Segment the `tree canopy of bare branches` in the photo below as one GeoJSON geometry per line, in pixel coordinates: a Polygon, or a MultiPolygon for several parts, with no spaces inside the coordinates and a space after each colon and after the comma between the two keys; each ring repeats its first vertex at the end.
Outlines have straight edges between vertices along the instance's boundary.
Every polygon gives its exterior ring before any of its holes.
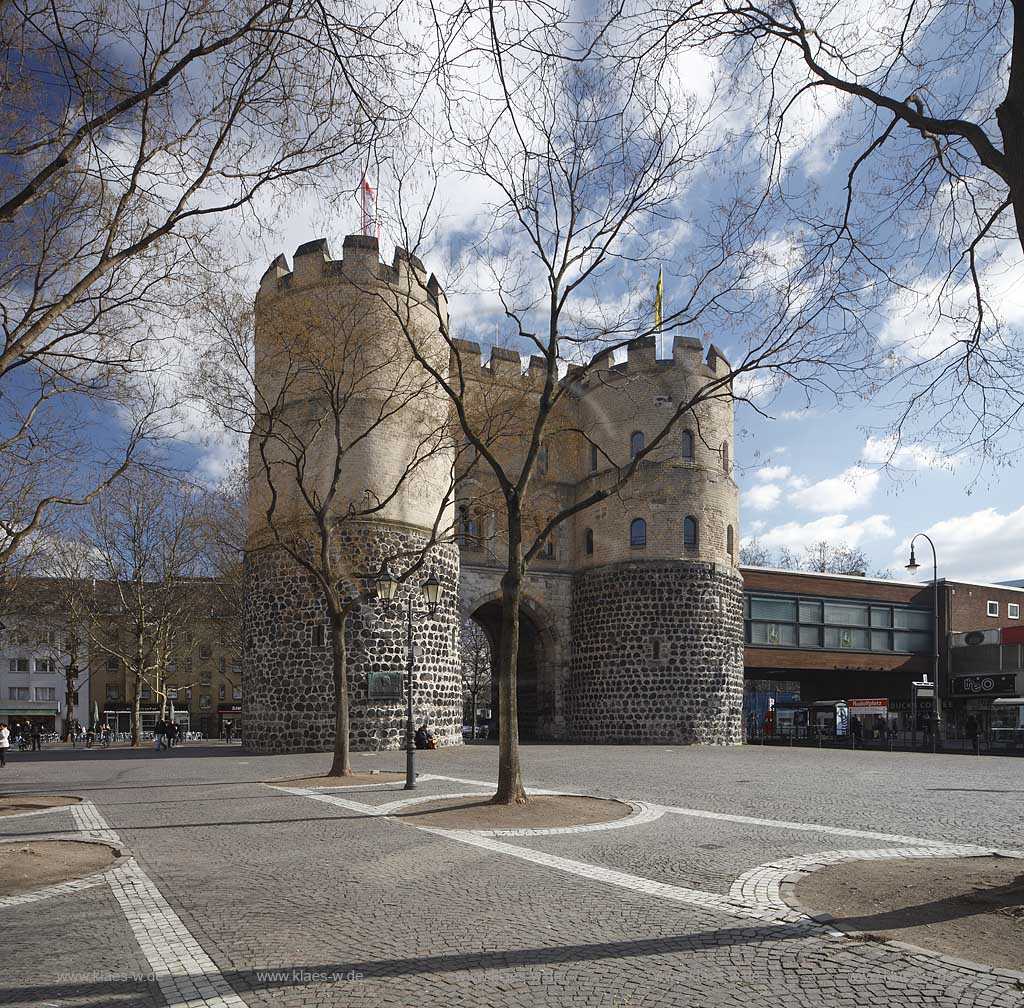
{"type": "Polygon", "coordinates": [[[447,101],[423,142],[421,163],[437,166],[431,181],[400,176],[394,180],[400,241],[433,263],[431,214],[445,218],[436,200],[446,173],[483,193],[479,234],[460,243],[448,287],[458,326],[458,305],[478,299],[492,307],[502,361],[530,353],[530,380],[480,387],[478,348],[441,324],[451,350],[451,367],[433,364],[410,333],[410,347],[453,404],[473,491],[500,513],[494,545],[503,568],[501,628],[495,664],[500,719],[498,803],[526,801],[519,765],[516,694],[519,612],[525,576],[560,526],[598,504],[627,495],[634,476],[667,448],[674,429],[685,417],[701,437],[700,419],[711,404],[729,404],[789,381],[838,394],[873,361],[872,346],[831,325],[831,313],[844,311],[829,277],[781,263],[770,254],[770,208],[752,202],[744,178],[730,172],[730,135],[715,93],[691,89],[666,49],[648,46],[646,32],[621,6],[601,7],[585,25],[572,20],[569,10],[525,4],[476,10],[460,7],[444,22],[454,47],[472,54],[472,71],[447,77],[447,101]],[[617,352],[676,334],[706,337],[707,370],[694,368],[694,384],[674,398],[640,449],[629,455],[574,422],[568,405],[583,384],[600,385],[617,352]],[[572,453],[594,450],[604,476],[568,499],[548,493],[538,475],[548,453],[572,453]],[[660,319],[652,311],[657,265],[664,262],[672,295],[660,319]],[[710,178],[729,181],[713,195],[683,199],[707,186],[710,178]],[[709,332],[726,353],[707,347],[709,332]]]}
{"type": "Polygon", "coordinates": [[[142,456],[144,448],[166,431],[175,394],[171,377],[182,354],[180,325],[197,295],[224,264],[218,229],[229,216],[233,235],[258,224],[280,196],[316,182],[326,185],[364,156],[365,144],[402,120],[393,105],[389,59],[403,51],[393,9],[361,9],[354,3],[323,5],[316,0],[191,2],[100,0],[16,0],[0,8],[0,162],[0,325],[0,562],[11,555],[57,510],[90,502],[142,456]]]}
{"type": "Polygon", "coordinates": [[[773,5],[713,0],[675,10],[656,3],[648,9],[648,43],[702,56],[732,82],[731,92],[746,100],[742,131],[768,169],[757,190],[780,197],[779,236],[793,245],[794,254],[841,278],[845,301],[888,352],[887,382],[871,390],[892,409],[887,425],[899,440],[924,440],[971,450],[988,460],[1010,458],[1019,448],[1023,405],[1019,290],[1024,276],[1024,13],[1021,3],[900,0],[895,3],[818,0],[789,0],[773,5]]]}

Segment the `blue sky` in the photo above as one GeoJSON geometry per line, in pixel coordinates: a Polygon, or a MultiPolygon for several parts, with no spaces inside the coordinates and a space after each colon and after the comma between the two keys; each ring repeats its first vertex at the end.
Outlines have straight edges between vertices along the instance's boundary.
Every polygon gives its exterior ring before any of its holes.
{"type": "MultiPolygon", "coordinates": [[[[976,457],[942,457],[931,447],[907,446],[887,465],[890,444],[875,431],[884,417],[870,406],[833,408],[827,403],[804,409],[770,408],[775,419],[764,419],[742,404],[737,408],[736,473],[741,492],[741,537],[774,549],[784,546],[794,550],[822,539],[863,548],[874,568],[889,568],[900,580],[915,580],[903,570],[912,535],[926,531],[935,541],[941,576],[987,581],[1021,578],[1024,568],[1024,509],[1018,468],[980,469],[976,457]]],[[[917,581],[930,577],[930,553],[926,545],[919,556],[928,555],[927,568],[918,572],[917,581]]]]}
{"type": "MultiPolygon", "coordinates": [[[[880,394],[852,397],[839,406],[823,398],[808,405],[796,388],[786,388],[776,401],[760,401],[769,418],[740,403],[737,409],[734,459],[741,492],[741,539],[797,550],[823,539],[864,549],[874,568],[890,568],[901,580],[910,537],[921,530],[932,535],[938,549],[941,575],[990,581],[1024,577],[1024,507],[1019,469],[979,457],[976,450],[955,453],[953,440],[935,435],[927,411],[917,417],[914,430],[921,442],[895,445],[884,434],[892,415],[879,408],[880,394]]],[[[916,297],[881,287],[862,321],[880,345],[919,359],[952,334],[944,319],[936,322],[939,306],[955,315],[963,309],[967,290],[962,275],[941,295],[943,256],[920,256],[921,244],[941,248],[940,218],[886,215],[885,177],[895,162],[880,156],[862,168],[864,198],[856,203],[856,214],[876,242],[888,243],[902,277],[916,287],[916,297]]],[[[831,92],[819,91],[796,105],[787,125],[781,172],[787,193],[811,191],[816,211],[843,205],[847,170],[864,145],[845,141],[877,135],[877,122],[862,107],[831,92]]],[[[674,287],[705,230],[714,229],[716,212],[736,196],[726,186],[755,185],[764,170],[758,145],[748,142],[688,180],[681,191],[677,231],[666,225],[666,312],[685,292],[674,287]]],[[[343,234],[358,229],[359,205],[327,207],[308,201],[282,205],[272,232],[259,247],[239,246],[238,261],[254,260],[246,279],[253,290],[263,267],[280,251],[289,256],[300,242],[326,236],[339,256],[343,234]]],[[[443,215],[422,258],[451,291],[452,248],[485,227],[490,194],[478,179],[442,179],[443,215]]],[[[1018,247],[1006,242],[986,248],[980,262],[992,319],[1012,341],[1024,331],[1024,260],[1018,247]]],[[[452,307],[458,333],[488,344],[501,338],[502,327],[484,276],[461,276],[462,296],[453,292],[452,307]]],[[[724,101],[713,85],[733,74],[724,60],[691,52],[680,58],[673,87],[698,101],[724,101]]],[[[197,473],[213,479],[232,456],[233,445],[194,417],[191,438],[197,473]]],[[[778,250],[782,263],[801,254],[806,234],[781,205],[776,219],[765,222],[761,245],[778,250]]],[[[583,292],[594,304],[618,302],[630,288],[646,299],[659,263],[648,260],[631,277],[621,273],[604,287],[583,292]]],[[[975,75],[993,74],[990,53],[975,66],[961,65],[965,83],[948,74],[945,82],[952,96],[960,86],[973,101],[979,99],[975,75]]],[[[739,101],[723,111],[721,125],[740,134],[752,129],[758,110],[739,101]]],[[[384,228],[384,258],[389,259],[397,231],[387,226],[390,199],[387,178],[375,173],[384,228]]],[[[738,330],[722,335],[711,318],[689,334],[716,340],[735,361],[738,330]]],[[[917,158],[928,142],[905,130],[893,139],[893,158],[917,158]]],[[[1002,444],[1012,460],[1017,446],[1009,438],[1002,444]]],[[[354,168],[350,182],[355,191],[360,178],[354,168]]],[[[856,26],[868,34],[885,26],[856,26]]],[[[886,392],[898,404],[900,390],[886,392]]]]}

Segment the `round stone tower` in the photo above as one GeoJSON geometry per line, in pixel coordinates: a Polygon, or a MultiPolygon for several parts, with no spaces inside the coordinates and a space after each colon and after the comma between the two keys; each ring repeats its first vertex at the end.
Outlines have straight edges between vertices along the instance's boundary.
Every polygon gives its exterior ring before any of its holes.
{"type": "Polygon", "coordinates": [[[330,546],[343,593],[359,602],[349,614],[346,631],[352,749],[401,748],[404,744],[405,707],[401,697],[371,698],[370,673],[406,670],[407,604],[413,600],[414,698],[417,722],[428,721],[442,744],[461,744],[462,706],[458,638],[458,550],[453,543],[435,545],[392,603],[365,599],[384,561],[400,577],[429,545],[432,529],[450,529],[451,474],[454,450],[447,433],[449,405],[409,349],[409,335],[429,361],[447,367],[449,350],[440,332],[448,317],[444,293],[415,257],[397,251],[391,267],[380,262],[376,239],[349,235],[340,260],[332,260],[323,239],[298,247],[292,270],[280,255],[262,278],[256,301],[255,332],[256,417],[249,450],[250,492],[243,661],[243,735],[246,746],[257,752],[326,751],[334,746],[334,688],[327,610],[313,577],[279,544],[283,541],[315,549],[320,541],[308,502],[336,489],[329,511],[330,546]],[[419,587],[431,571],[443,583],[440,604],[428,614],[419,587]]]}
{"type": "MultiPolygon", "coordinates": [[[[742,582],[738,570],[738,489],[732,474],[733,404],[727,383],[712,397],[694,406],[644,461],[622,492],[581,515],[578,535],[584,545],[573,587],[571,668],[566,707],[567,735],[580,742],[693,743],[733,744],[742,740],[743,650],[742,582]]],[[[582,427],[597,447],[587,447],[580,497],[610,482],[616,467],[625,467],[638,449],[651,444],[676,409],[729,371],[723,355],[713,346],[705,357],[699,340],[675,340],[670,359],[657,359],[653,337],[631,343],[626,362],[615,364],[602,357],[579,393],[582,427]]]]}

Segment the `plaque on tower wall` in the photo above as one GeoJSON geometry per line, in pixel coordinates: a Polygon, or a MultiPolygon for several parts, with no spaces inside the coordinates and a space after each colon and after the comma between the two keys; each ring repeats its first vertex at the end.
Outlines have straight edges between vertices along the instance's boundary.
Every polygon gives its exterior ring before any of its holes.
{"type": "Polygon", "coordinates": [[[367,677],[368,689],[368,698],[372,700],[402,700],[402,672],[370,672],[367,677]]]}

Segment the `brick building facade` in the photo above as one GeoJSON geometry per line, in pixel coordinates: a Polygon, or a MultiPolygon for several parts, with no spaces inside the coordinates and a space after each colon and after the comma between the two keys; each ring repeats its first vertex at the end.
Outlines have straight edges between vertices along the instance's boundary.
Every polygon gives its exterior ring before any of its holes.
{"type": "MultiPolygon", "coordinates": [[[[919,584],[872,578],[743,567],[742,572],[745,590],[745,675],[749,691],[770,689],[769,684],[785,684],[787,694],[798,691],[803,703],[829,699],[887,698],[894,716],[910,715],[912,682],[935,677],[933,633],[936,591],[933,581],[919,584]]],[[[1024,589],[940,578],[938,584],[938,690],[944,722],[959,728],[970,711],[980,714],[996,696],[1024,696],[1021,646],[1016,640],[1001,646],[998,630],[1023,624],[1024,589]],[[958,649],[959,638],[972,631],[995,631],[975,648],[958,649]],[[1004,678],[986,680],[986,690],[964,678],[984,672],[1001,674],[1004,678]]]]}

